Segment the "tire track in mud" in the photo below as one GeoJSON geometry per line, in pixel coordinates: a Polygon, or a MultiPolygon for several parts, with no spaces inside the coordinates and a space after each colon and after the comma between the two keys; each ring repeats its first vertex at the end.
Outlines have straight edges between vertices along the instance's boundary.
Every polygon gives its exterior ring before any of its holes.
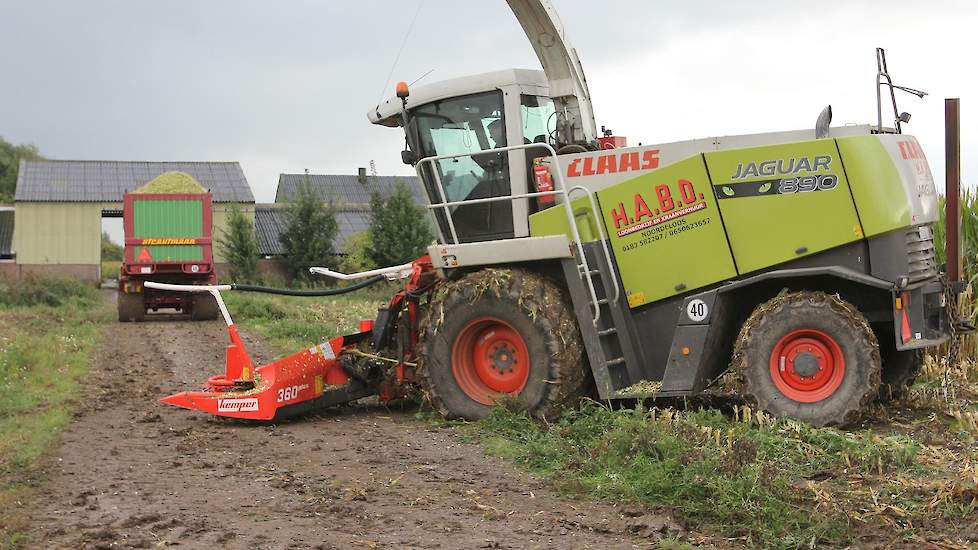
{"type": "MultiPolygon", "coordinates": [[[[226,332],[221,322],[191,323],[175,317],[138,324],[109,324],[91,373],[80,393],[79,414],[48,459],[47,474],[26,510],[32,526],[28,546],[76,548],[145,548],[169,545],[198,548],[654,548],[650,535],[674,525],[664,517],[600,502],[567,500],[550,495],[546,484],[460,440],[454,428],[434,426],[414,419],[412,414],[369,405],[342,408],[276,425],[260,425],[215,418],[158,404],[158,398],[176,391],[196,388],[208,376],[222,370],[226,332]]],[[[250,337],[246,339],[256,363],[262,364],[276,355],[250,337]]]]}

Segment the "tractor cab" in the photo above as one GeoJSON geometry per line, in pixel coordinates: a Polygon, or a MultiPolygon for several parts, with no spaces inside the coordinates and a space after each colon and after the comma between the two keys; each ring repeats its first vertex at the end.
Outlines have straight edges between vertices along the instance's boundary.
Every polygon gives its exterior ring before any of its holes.
{"type": "MultiPolygon", "coordinates": [[[[448,208],[457,242],[475,242],[529,236],[527,216],[554,201],[545,197],[490,201],[478,200],[513,196],[538,191],[534,182],[534,159],[550,155],[548,147],[532,147],[536,143],[558,147],[558,115],[553,101],[548,95],[547,81],[543,71],[511,69],[455,79],[417,88],[379,105],[367,115],[374,124],[404,127],[407,147],[402,155],[405,163],[416,165],[425,157],[447,157],[421,164],[418,171],[430,205],[468,201],[448,208]],[[529,146],[503,151],[497,149],[523,145],[529,146]]],[[[441,237],[452,235],[444,208],[432,209],[441,237]]]]}

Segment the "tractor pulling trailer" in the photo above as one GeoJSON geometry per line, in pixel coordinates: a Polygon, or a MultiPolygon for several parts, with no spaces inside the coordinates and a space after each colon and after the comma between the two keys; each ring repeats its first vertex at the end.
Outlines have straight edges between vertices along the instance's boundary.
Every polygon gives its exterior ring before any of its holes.
{"type": "MultiPolygon", "coordinates": [[[[893,128],[883,126],[881,104],[877,124],[830,128],[831,108],[822,111],[814,130],[722,137],[635,147],[605,130],[598,136],[582,68],[549,1],[508,1],[539,56],[545,71],[506,70],[410,89],[399,83],[396,96],[368,112],[372,123],[403,128],[407,140],[402,159],[417,169],[439,237],[426,256],[408,264],[348,275],[313,267],[313,272],[361,283],[318,294],[344,292],[388,277],[407,280],[375,320],[362,322],[359,333],[336,337],[256,370],[243,346],[219,292],[234,289],[287,293],[298,292],[230,285],[189,287],[146,282],[151,288],[212,293],[230,328],[225,374],[210,378],[204,390],[165,397],[165,403],[231,417],[272,420],[373,395],[389,401],[420,388],[438,411],[450,418],[481,419],[501,396],[514,396],[537,417],[549,417],[587,392],[607,401],[697,395],[734,368],[744,396],[769,412],[819,425],[850,424],[871,401],[900,393],[912,380],[923,361],[923,350],[947,341],[961,326],[953,311],[960,285],[949,285],[935,261],[932,225],[937,219],[938,200],[928,162],[915,138],[901,133],[908,116],[894,111],[893,128]]],[[[893,91],[881,53],[878,83],[893,91]]]]}

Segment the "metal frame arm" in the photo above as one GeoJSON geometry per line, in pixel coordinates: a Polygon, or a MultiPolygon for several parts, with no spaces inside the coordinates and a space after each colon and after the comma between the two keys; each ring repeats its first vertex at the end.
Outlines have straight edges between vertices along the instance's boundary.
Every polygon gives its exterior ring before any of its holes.
{"type": "Polygon", "coordinates": [[[400,279],[410,277],[413,266],[413,262],[409,262],[404,264],[349,274],[334,271],[324,267],[310,267],[309,270],[312,273],[326,276],[341,280],[351,280],[360,279],[382,275],[391,280],[400,279]]]}
{"type": "Polygon", "coordinates": [[[549,83],[549,93],[566,128],[559,128],[565,132],[564,140],[571,143],[592,143],[598,138],[590,95],[581,63],[576,51],[572,46],[555,8],[550,0],[506,0],[525,32],[543,67],[549,83]]]}

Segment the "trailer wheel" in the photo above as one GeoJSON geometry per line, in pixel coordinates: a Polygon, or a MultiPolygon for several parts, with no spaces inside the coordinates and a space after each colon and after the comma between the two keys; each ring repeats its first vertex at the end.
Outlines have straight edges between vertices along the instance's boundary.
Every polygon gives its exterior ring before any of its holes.
{"type": "Polygon", "coordinates": [[[117,298],[118,318],[120,322],[140,322],[144,321],[146,311],[142,294],[132,294],[119,292],[117,298]]]}
{"type": "Polygon", "coordinates": [[[880,352],[876,337],[863,315],[853,306],[838,297],[819,292],[793,292],[775,298],[757,307],[742,328],[735,356],[739,358],[746,396],[760,408],[779,416],[795,418],[817,426],[849,424],[857,419],[862,409],[878,395],[881,377],[880,352]]]}
{"type": "Polygon", "coordinates": [[[444,285],[433,300],[423,322],[421,345],[423,364],[420,370],[423,388],[432,405],[445,417],[473,420],[485,417],[499,398],[507,395],[516,397],[534,417],[553,418],[563,406],[572,404],[581,397],[585,381],[584,349],[569,301],[557,286],[539,275],[523,270],[494,269],[481,271],[444,285]]]}
{"type": "Polygon", "coordinates": [[[191,319],[195,321],[217,320],[220,315],[220,311],[216,300],[212,294],[202,294],[194,295],[191,302],[190,309],[191,319]]]}

